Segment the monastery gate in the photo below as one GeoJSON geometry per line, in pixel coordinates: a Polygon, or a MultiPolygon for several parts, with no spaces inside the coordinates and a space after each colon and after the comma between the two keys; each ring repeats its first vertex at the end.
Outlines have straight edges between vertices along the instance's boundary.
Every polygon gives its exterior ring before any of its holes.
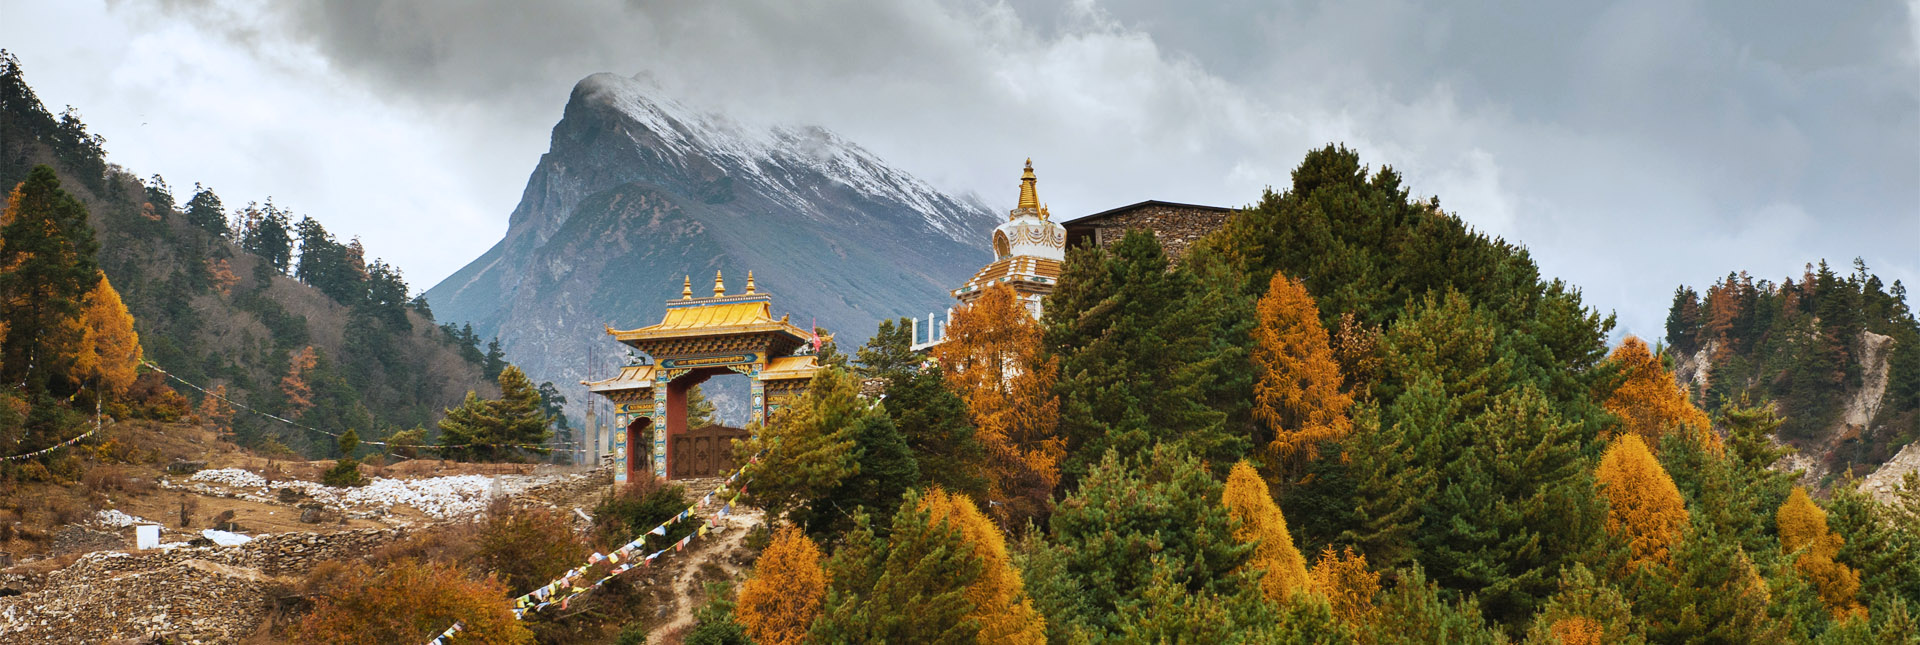
{"type": "Polygon", "coordinates": [[[744,293],[727,296],[721,275],[716,272],[712,297],[694,298],[690,278],[686,278],[680,300],[667,301],[665,317],[659,324],[625,331],[607,328],[607,334],[653,359],[648,363],[626,366],[613,378],[582,383],[613,403],[615,481],[628,482],[631,474],[650,471],[661,478],[701,477],[725,473],[733,469],[731,439],[747,437],[747,431],[719,426],[687,429],[687,390],[716,375],[739,373],[751,378],[750,422],[760,422],[804,391],[818,367],[812,355],[792,355],[811,341],[812,334],[789,323],[787,317],[772,318],[770,295],[758,293],[750,272],[744,293]]]}

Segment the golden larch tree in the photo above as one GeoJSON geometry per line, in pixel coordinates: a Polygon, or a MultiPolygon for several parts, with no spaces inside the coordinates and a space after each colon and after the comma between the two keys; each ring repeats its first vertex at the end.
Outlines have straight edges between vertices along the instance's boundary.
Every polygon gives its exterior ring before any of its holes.
{"type": "Polygon", "coordinates": [[[1336,616],[1353,625],[1362,624],[1370,618],[1373,608],[1373,599],[1380,589],[1380,574],[1369,569],[1364,555],[1348,546],[1338,553],[1330,547],[1323,548],[1309,574],[1312,589],[1326,598],[1336,616]]]}
{"type": "Polygon", "coordinates": [[[1602,626],[1591,618],[1580,616],[1571,616],[1555,621],[1550,628],[1550,633],[1557,645],[1602,645],[1602,626]]]}
{"type": "Polygon", "coordinates": [[[1059,463],[1065,452],[1065,441],[1056,434],[1060,403],[1052,391],[1058,370],[1058,360],[1042,356],[1041,330],[1009,286],[990,288],[971,304],[955,310],[947,328],[947,340],[932,351],[945,379],[967,405],[968,416],[986,453],[983,467],[990,475],[989,494],[992,498],[1030,505],[1044,504],[1059,479],[1059,463]]]}
{"type": "Polygon", "coordinates": [[[94,289],[85,296],[81,316],[73,321],[81,327],[73,363],[72,378],[80,383],[95,384],[103,391],[115,395],[125,392],[137,377],[137,369],[143,356],[133,318],[103,273],[94,289]]]}
{"type": "Polygon", "coordinates": [[[1292,464],[1312,457],[1319,442],[1342,438],[1350,432],[1351,424],[1348,414],[1353,398],[1342,390],[1343,378],[1316,304],[1301,282],[1276,272],[1265,295],[1257,303],[1257,325],[1253,331],[1255,347],[1251,358],[1256,370],[1254,413],[1274,434],[1266,449],[1276,464],[1292,464]]]}
{"type": "Polygon", "coordinates": [[[226,259],[213,260],[209,258],[206,262],[207,275],[210,284],[224,295],[231,295],[232,287],[240,281],[239,277],[232,271],[230,262],[226,259]]]}
{"type": "Polygon", "coordinates": [[[1712,452],[1721,453],[1721,440],[1712,430],[1710,418],[1690,401],[1687,389],[1679,384],[1673,374],[1666,370],[1644,341],[1629,335],[1611,354],[1609,359],[1621,369],[1625,378],[1605,402],[1605,408],[1622,419],[1628,431],[1641,435],[1648,445],[1656,445],[1666,432],[1675,430],[1694,433],[1712,452]]]}
{"type": "Polygon", "coordinates": [[[1632,552],[1629,567],[1637,567],[1644,564],[1668,565],[1670,552],[1681,540],[1689,524],[1689,515],[1675,483],[1654,457],[1638,434],[1628,433],[1615,438],[1602,457],[1596,473],[1609,505],[1606,526],[1608,531],[1627,540],[1632,552]]]}
{"type": "Polygon", "coordinates": [[[1223,503],[1238,524],[1233,538],[1240,543],[1257,543],[1254,555],[1247,563],[1248,567],[1263,570],[1262,591],[1270,600],[1281,601],[1293,594],[1311,590],[1311,581],[1302,555],[1293,543],[1282,512],[1273,499],[1265,482],[1250,463],[1243,460],[1232,468],[1223,493],[1223,503]]]}
{"type": "Polygon", "coordinates": [[[227,390],[224,384],[215,387],[202,401],[195,412],[200,421],[218,434],[225,435],[232,431],[231,422],[234,411],[230,404],[225,400],[227,390]]]}
{"type": "Polygon", "coordinates": [[[755,642],[765,645],[797,645],[806,642],[807,633],[820,613],[827,588],[826,575],[820,563],[821,553],[818,547],[796,527],[788,526],[778,531],[755,565],[753,575],[741,586],[736,611],[740,621],[755,642]]]}
{"type": "Polygon", "coordinates": [[[289,418],[297,419],[306,411],[312,407],[311,390],[304,377],[306,372],[314,368],[317,363],[317,357],[313,347],[309,346],[290,357],[288,373],[281,381],[280,385],[286,400],[284,411],[289,418]]]}
{"type": "Polygon", "coordinates": [[[975,607],[969,616],[980,624],[979,642],[1041,645],[1046,642],[1044,631],[1045,622],[1024,592],[1022,580],[1008,553],[1004,537],[996,525],[981,512],[971,499],[936,487],[921,499],[921,508],[928,512],[932,523],[945,522],[957,530],[982,566],[980,575],[965,594],[975,607]]]}
{"type": "Polygon", "coordinates": [[[1844,538],[1829,530],[1825,511],[1812,501],[1803,488],[1795,486],[1785,503],[1777,510],[1776,521],[1783,551],[1791,554],[1798,552],[1795,568],[1813,582],[1823,603],[1838,620],[1852,615],[1864,615],[1865,610],[1857,598],[1860,585],[1860,573],[1834,559],[1844,544],[1844,538]]]}

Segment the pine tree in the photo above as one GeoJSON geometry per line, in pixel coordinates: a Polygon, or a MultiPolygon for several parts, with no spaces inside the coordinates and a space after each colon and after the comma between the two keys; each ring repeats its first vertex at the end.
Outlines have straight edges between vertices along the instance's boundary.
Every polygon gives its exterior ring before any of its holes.
{"type": "Polygon", "coordinates": [[[1625,374],[1625,379],[1605,402],[1605,407],[1624,421],[1626,431],[1640,434],[1648,445],[1658,445],[1662,434],[1671,431],[1689,432],[1700,436],[1707,446],[1716,451],[1720,450],[1720,439],[1712,430],[1710,421],[1706,414],[1693,405],[1685,388],[1680,386],[1642,340],[1629,335],[1609,358],[1625,374]]]}
{"type": "Polygon", "coordinates": [[[1782,551],[1795,556],[1795,568],[1813,582],[1824,605],[1838,619],[1866,612],[1857,599],[1860,584],[1860,573],[1834,559],[1845,543],[1842,538],[1828,529],[1826,512],[1814,503],[1802,488],[1795,487],[1786,502],[1777,512],[1777,523],[1782,551]]]}
{"type": "Polygon", "coordinates": [[[35,166],[26,179],[10,193],[4,214],[0,216],[0,318],[7,322],[8,335],[0,341],[0,364],[6,368],[0,380],[10,384],[25,384],[29,392],[50,392],[63,396],[73,392],[73,384],[56,382],[56,377],[67,375],[75,346],[81,341],[82,327],[71,322],[82,316],[85,296],[100,282],[100,272],[95,258],[98,247],[85,205],[60,188],[60,181],[49,166],[35,166]]]}
{"type": "Polygon", "coordinates": [[[763,460],[749,494],[753,504],[767,510],[769,517],[779,517],[811,500],[822,497],[859,471],[853,435],[859,421],[866,416],[879,413],[858,398],[858,385],[853,376],[841,369],[823,369],[813,377],[806,392],[790,404],[776,420],[743,445],[737,453],[741,460],[764,451],[763,460]]]}
{"type": "Polygon", "coordinates": [[[846,536],[843,546],[836,550],[829,565],[830,591],[823,611],[809,635],[813,643],[907,643],[958,644],[976,642],[981,625],[970,617],[975,609],[967,595],[982,572],[981,562],[968,548],[960,531],[949,523],[933,521],[929,512],[922,510],[919,495],[910,493],[893,516],[887,537],[877,537],[863,515],[856,519],[857,528],[846,536]]]}
{"type": "Polygon", "coordinates": [[[818,547],[795,527],[786,527],[777,532],[772,541],[756,562],[753,574],[741,587],[736,612],[738,619],[755,642],[764,645],[797,645],[807,642],[807,633],[820,613],[826,593],[826,580],[818,547]]]}
{"type": "Polygon", "coordinates": [[[1317,444],[1344,438],[1352,428],[1347,414],[1353,399],[1340,389],[1344,381],[1330,347],[1328,335],[1320,322],[1321,314],[1302,283],[1276,272],[1258,307],[1259,325],[1253,334],[1257,345],[1253,361],[1261,377],[1255,388],[1255,414],[1273,433],[1266,449],[1277,465],[1290,466],[1317,454],[1317,444]]]}
{"type": "Polygon", "coordinates": [[[1247,563],[1246,567],[1263,571],[1262,588],[1268,599],[1281,603],[1294,594],[1309,591],[1311,584],[1303,557],[1294,544],[1281,511],[1272,499],[1266,483],[1248,462],[1242,461],[1234,465],[1224,488],[1223,503],[1237,523],[1233,538],[1240,543],[1256,545],[1254,555],[1247,563]]]}
{"type": "Polygon", "coordinates": [[[699,386],[696,385],[688,389],[686,396],[686,427],[690,429],[702,428],[715,423],[715,406],[707,399],[699,386]]]}
{"type": "Polygon", "coordinates": [[[1012,524],[1042,512],[1059,478],[1060,461],[1064,453],[1064,442],[1055,435],[1061,402],[1052,393],[1058,361],[1042,358],[1041,330],[1017,301],[1012,290],[1004,286],[990,289],[969,305],[956,310],[947,329],[948,340],[932,350],[947,381],[967,405],[969,418],[987,455],[988,495],[998,502],[1003,524],[1012,524]]]}
{"type": "Polygon", "coordinates": [[[962,492],[976,499],[986,499],[985,453],[968,421],[966,404],[949,388],[940,370],[923,368],[924,357],[910,350],[911,322],[904,318],[897,321],[882,321],[879,331],[857,352],[860,364],[858,373],[865,378],[881,378],[887,382],[883,406],[914,459],[919,476],[927,483],[940,486],[952,492],[962,492]]]}
{"type": "Polygon", "coordinates": [[[1109,448],[1119,451],[1123,458],[1136,456],[1156,442],[1170,441],[1223,467],[1245,455],[1250,446],[1244,411],[1247,391],[1233,391],[1246,371],[1246,303],[1237,291],[1238,276],[1208,283],[1190,266],[1172,266],[1153,235],[1135,229],[1107,250],[1092,247],[1070,251],[1058,285],[1049,297],[1042,321],[1044,345],[1060,362],[1060,377],[1054,389],[1061,397],[1060,433],[1070,458],[1062,464],[1062,481],[1069,485],[1109,448]]]}
{"type": "MultiPolygon", "coordinates": [[[[920,473],[915,456],[886,414],[867,413],[855,420],[850,435],[854,448],[854,471],[823,496],[808,502],[808,530],[817,534],[841,534],[851,529],[852,515],[863,512],[870,515],[886,513],[895,508],[904,494],[919,481],[920,473]]],[[[878,528],[886,529],[883,521],[878,528]]]]}
{"type": "Polygon", "coordinates": [[[132,317],[116,291],[102,273],[96,286],[85,296],[82,316],[74,321],[81,326],[81,338],[71,374],[73,381],[97,386],[103,393],[118,395],[131,386],[137,376],[137,369],[142,359],[142,350],[132,317]]]}
{"type": "Polygon", "coordinates": [[[186,220],[189,224],[223,237],[227,237],[231,235],[223,205],[212,189],[196,183],[194,188],[195,192],[186,205],[186,220]]]}
{"type": "Polygon", "coordinates": [[[1027,551],[1024,580],[1037,608],[1048,620],[1049,641],[1060,642],[1077,633],[1095,640],[1115,637],[1127,622],[1127,609],[1145,601],[1142,595],[1152,584],[1156,558],[1172,569],[1173,582],[1192,592],[1227,598],[1260,586],[1245,564],[1253,557],[1255,546],[1234,540],[1235,522],[1223,500],[1224,487],[1194,458],[1163,444],[1133,460],[1123,462],[1113,450],[1082,479],[1080,487],[1061,501],[1049,520],[1047,535],[1027,551]]]}
{"type": "Polygon", "coordinates": [[[1559,580],[1560,589],[1533,619],[1526,642],[1540,645],[1611,644],[1634,645],[1645,642],[1645,638],[1636,632],[1630,604],[1621,592],[1600,580],[1583,565],[1576,564],[1561,572],[1559,580]]]}
{"type": "Polygon", "coordinates": [[[966,497],[935,488],[921,497],[921,504],[933,522],[947,524],[958,529],[966,546],[981,565],[980,575],[965,594],[974,607],[969,617],[980,625],[979,641],[985,643],[1041,644],[1045,642],[1044,621],[1025,594],[1019,571],[1014,568],[1003,537],[998,528],[966,497]]]}
{"type": "Polygon", "coordinates": [[[1683,501],[1672,479],[1654,458],[1638,434],[1624,434],[1614,440],[1600,461],[1596,474],[1608,502],[1607,531],[1629,542],[1632,554],[1628,567],[1635,568],[1647,565],[1666,566],[1670,561],[1670,552],[1682,538],[1688,526],[1689,518],[1683,501]]]}
{"type": "Polygon", "coordinates": [[[1375,618],[1360,627],[1357,641],[1371,645],[1411,645],[1436,643],[1493,645],[1507,641],[1482,618],[1478,606],[1470,597],[1451,603],[1442,599],[1440,588],[1428,580],[1417,566],[1402,573],[1398,584],[1380,595],[1375,618]]]}
{"type": "Polygon", "coordinates": [[[482,400],[471,390],[460,406],[448,410],[440,422],[442,453],[453,457],[481,460],[519,460],[522,453],[548,454],[550,449],[538,446],[551,440],[550,420],[542,411],[539,391],[518,367],[509,365],[500,372],[498,383],[502,394],[500,399],[482,400]]]}

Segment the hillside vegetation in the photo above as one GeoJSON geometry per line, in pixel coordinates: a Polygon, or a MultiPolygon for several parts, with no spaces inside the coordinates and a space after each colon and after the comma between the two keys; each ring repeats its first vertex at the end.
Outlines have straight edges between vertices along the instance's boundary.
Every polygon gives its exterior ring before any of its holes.
{"type": "Polygon", "coordinates": [[[1700,291],[1684,286],[1676,290],[1667,323],[1667,342],[1702,406],[1714,411],[1747,400],[1770,399],[1784,420],[1779,438],[1797,447],[1824,472],[1862,475],[1920,436],[1920,324],[1909,307],[1906,286],[1896,280],[1889,286],[1857,259],[1850,274],[1838,274],[1824,260],[1807,266],[1801,277],[1774,282],[1735,272],[1700,291]]]}
{"type": "MultiPolygon", "coordinates": [[[[104,138],[89,133],[76,110],[48,113],[27,83],[18,59],[0,55],[0,186],[20,185],[39,164],[51,168],[52,190],[70,196],[82,211],[75,220],[94,245],[76,272],[105,276],[131,316],[144,358],[174,375],[250,407],[332,433],[354,430],[367,439],[384,438],[399,430],[430,425],[448,408],[460,404],[467,391],[493,392],[492,381],[505,365],[497,346],[483,353],[472,330],[437,326],[424,305],[414,299],[398,268],[368,257],[357,240],[339,241],[312,217],[300,217],[268,200],[235,207],[202,185],[178,194],[158,174],[145,181],[107,161],[104,138]]],[[[333,438],[229,408],[208,418],[244,445],[321,457],[338,453],[333,438]]],[[[144,395],[174,386],[197,408],[208,406],[202,393],[145,370],[131,389],[144,395]]],[[[9,453],[30,451],[66,435],[57,432],[22,443],[6,442],[9,453]]],[[[89,388],[76,383],[54,386],[51,394],[65,397],[89,388]]],[[[159,411],[162,418],[178,418],[185,410],[159,411]]]]}

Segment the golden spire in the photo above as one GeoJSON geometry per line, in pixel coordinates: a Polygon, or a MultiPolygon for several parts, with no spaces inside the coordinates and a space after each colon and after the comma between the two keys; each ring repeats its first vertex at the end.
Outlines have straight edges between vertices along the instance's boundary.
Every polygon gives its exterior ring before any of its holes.
{"type": "Polygon", "coordinates": [[[714,297],[721,297],[725,295],[725,288],[722,276],[720,271],[716,269],[716,273],[714,285],[714,297]]]}
{"type": "Polygon", "coordinates": [[[749,269],[745,294],[756,294],[756,287],[753,272],[749,269]]]}
{"type": "Polygon", "coordinates": [[[691,300],[693,297],[693,293],[691,289],[690,275],[685,277],[682,294],[682,300],[691,300]]]}
{"type": "Polygon", "coordinates": [[[1022,183],[1017,209],[1037,209],[1040,205],[1037,198],[1036,185],[1037,180],[1033,170],[1030,157],[1026,162],[1021,181],[1022,183]]]}

